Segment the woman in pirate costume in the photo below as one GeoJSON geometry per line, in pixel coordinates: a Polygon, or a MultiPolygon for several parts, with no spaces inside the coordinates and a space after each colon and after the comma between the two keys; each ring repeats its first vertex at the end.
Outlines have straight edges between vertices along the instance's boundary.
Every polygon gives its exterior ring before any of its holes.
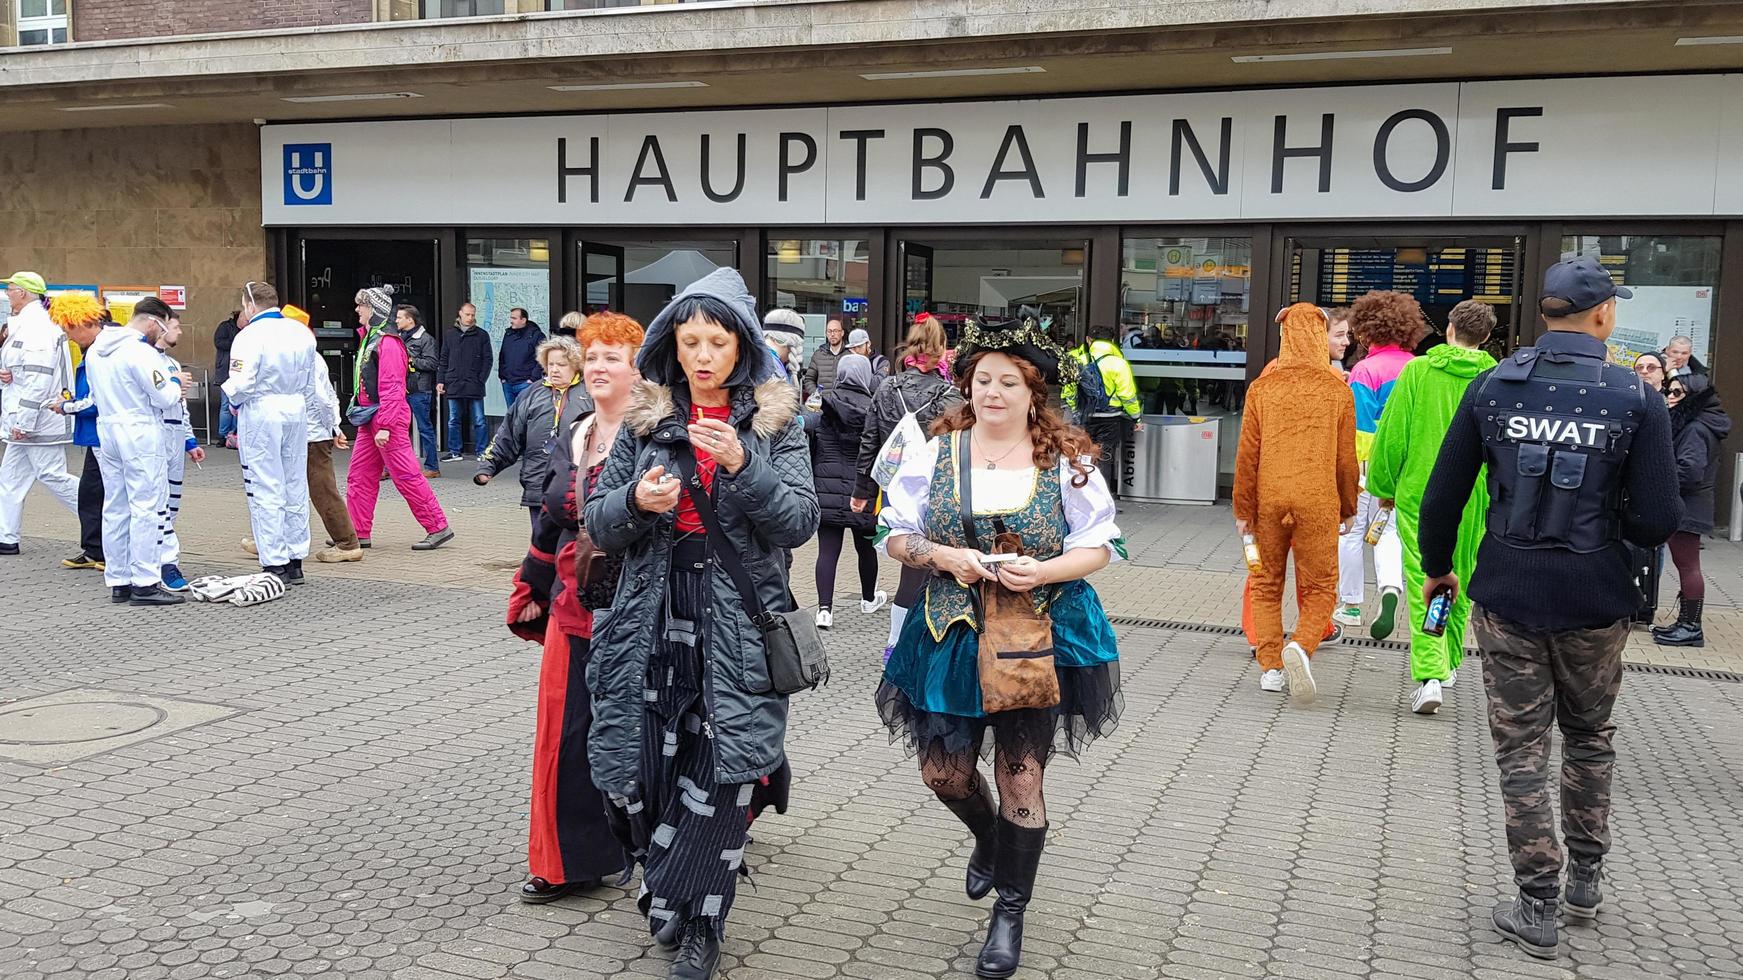
{"type": "Polygon", "coordinates": [[[1095,448],[1084,431],[1067,425],[1048,403],[1048,385],[1058,383],[1063,353],[1025,309],[1021,322],[998,329],[968,325],[953,366],[964,403],[938,419],[926,449],[907,458],[886,493],[884,546],[894,559],[933,572],[890,657],[876,700],[888,729],[917,752],[924,781],[976,839],[966,876],[966,893],[977,900],[996,888],[998,897],[977,969],[981,977],[1009,977],[1020,963],[1023,920],[1048,832],[1042,775],[1055,750],[1074,757],[1085,744],[1112,731],[1121,709],[1115,639],[1099,599],[1083,578],[1124,554],[1113,499],[1094,464],[1095,448]],[[1011,653],[1012,624],[1021,621],[1032,639],[1021,652],[1011,653]],[[977,757],[990,757],[999,797],[996,807],[977,757]],[[1021,556],[994,563],[988,556],[1020,552],[1021,556]]]}

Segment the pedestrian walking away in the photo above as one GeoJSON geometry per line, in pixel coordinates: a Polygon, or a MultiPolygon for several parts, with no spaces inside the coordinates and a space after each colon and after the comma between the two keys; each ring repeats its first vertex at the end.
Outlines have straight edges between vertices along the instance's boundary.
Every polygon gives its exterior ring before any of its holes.
{"type": "Polygon", "coordinates": [[[303,561],[309,556],[309,489],[307,483],[307,402],[318,397],[317,376],[321,369],[313,335],[305,326],[282,315],[276,289],[266,282],[249,281],[242,289],[242,314],[246,325],[232,348],[230,376],[223,387],[237,411],[240,454],[254,540],[262,567],[292,585],[303,581],[303,561]]]}
{"type": "Polygon", "coordinates": [[[464,455],[473,455],[482,451],[486,438],[485,387],[492,363],[491,342],[487,333],[476,325],[476,309],[470,302],[461,306],[454,327],[445,337],[438,356],[436,393],[446,400],[446,452],[441,461],[459,461],[464,455]],[[465,434],[470,441],[462,442],[462,420],[469,424],[465,434]]]}
{"type": "Polygon", "coordinates": [[[968,898],[997,894],[975,970],[980,977],[1010,977],[1021,963],[1025,920],[1050,832],[1043,774],[1056,751],[1075,758],[1089,743],[1113,732],[1122,709],[1116,640],[1099,599],[1084,578],[1124,553],[1113,500],[1094,464],[1091,440],[1047,404],[1067,354],[1046,335],[1032,315],[1002,326],[965,324],[953,372],[963,401],[934,424],[939,435],[905,458],[887,491],[882,519],[889,556],[929,572],[919,613],[908,618],[875,696],[880,715],[892,734],[917,754],[923,781],[968,830],[975,843],[964,880],[968,898]],[[979,768],[977,754],[991,761],[997,802],[979,768]]]}
{"type": "Polygon", "coordinates": [[[1061,391],[1063,401],[1073,412],[1098,448],[1098,466],[1109,489],[1117,499],[1121,492],[1120,479],[1124,448],[1142,428],[1142,409],[1130,363],[1113,340],[1113,328],[1105,324],[1090,327],[1088,342],[1069,353],[1077,369],[1065,378],[1061,391]]]}
{"type": "Polygon", "coordinates": [[[525,392],[512,404],[492,440],[480,457],[474,483],[486,486],[495,476],[519,462],[520,466],[521,504],[528,509],[536,527],[543,504],[551,445],[559,434],[569,432],[575,421],[593,409],[585,390],[577,386],[582,365],[582,350],[572,337],[557,337],[540,343],[537,356],[544,371],[542,382],[525,392]]]}
{"type": "MultiPolygon", "coordinates": [[[[1401,370],[1414,358],[1411,350],[1428,329],[1417,301],[1408,294],[1392,291],[1371,291],[1351,306],[1351,322],[1356,338],[1366,347],[1367,355],[1350,370],[1349,381],[1356,405],[1356,453],[1365,487],[1366,472],[1378,426],[1401,370]]],[[[1363,488],[1354,521],[1341,533],[1339,545],[1339,609],[1333,618],[1344,627],[1362,626],[1366,576],[1365,556],[1372,530],[1380,528],[1373,546],[1378,608],[1370,624],[1370,636],[1384,640],[1394,631],[1403,600],[1403,550],[1394,516],[1378,497],[1363,488]]]]}
{"type": "Polygon", "coordinates": [[[525,309],[517,307],[510,311],[508,328],[504,333],[499,354],[498,375],[501,382],[505,401],[505,412],[514,405],[522,393],[537,382],[543,375],[537,356],[538,347],[546,338],[537,323],[530,320],[525,309]]]}
{"type": "Polygon", "coordinates": [[[1666,406],[1631,370],[1608,363],[1606,343],[1616,327],[1616,299],[1631,296],[1594,257],[1582,256],[1555,264],[1545,273],[1539,306],[1548,332],[1470,382],[1445,435],[1423,498],[1419,533],[1426,599],[1455,595],[1466,585],[1454,568],[1460,530],[1479,472],[1486,472],[1491,507],[1468,585],[1506,817],[1506,837],[1518,893],[1490,916],[1495,931],[1536,958],[1554,958],[1559,951],[1558,911],[1589,920],[1600,911],[1603,859],[1610,847],[1611,780],[1615,761],[1613,708],[1622,682],[1622,649],[1640,596],[1622,542],[1653,549],[1670,537],[1683,519],[1666,406]],[[1564,738],[1560,779],[1561,827],[1571,861],[1563,893],[1563,856],[1547,785],[1552,727],[1559,724],[1564,738]]]}
{"type": "Polygon", "coordinates": [[[179,316],[157,297],[147,297],[135,306],[135,312],[144,312],[161,318],[165,324],[155,345],[163,358],[166,373],[183,377],[183,400],[165,412],[163,435],[168,489],[163,510],[159,514],[160,530],[159,539],[162,550],[160,575],[163,586],[171,592],[185,592],[188,588],[188,581],[179,566],[181,554],[176,528],[182,502],[187,460],[192,459],[197,465],[205,460],[205,451],[194,438],[185,395],[192,383],[191,377],[173,357],[172,352],[179,343],[182,330],[179,316]]]}
{"type": "Polygon", "coordinates": [[[135,605],[167,605],[183,603],[183,597],[161,588],[160,513],[167,503],[168,489],[164,431],[166,414],[182,401],[184,378],[166,372],[162,356],[153,346],[166,324],[160,317],[136,312],[126,326],[106,326],[92,345],[88,374],[90,387],[98,408],[99,458],[105,492],[103,516],[104,574],[113,602],[130,602],[135,605]]]}
{"type": "Polygon", "coordinates": [[[806,426],[811,433],[812,471],[821,514],[815,572],[818,600],[817,625],[825,630],[833,626],[836,571],[843,549],[844,537],[851,538],[857,561],[861,613],[871,615],[887,604],[888,594],[878,588],[878,562],[874,541],[875,514],[865,507],[856,511],[850,504],[855,492],[859,451],[871,404],[875,375],[871,363],[861,354],[848,354],[839,361],[835,385],[823,393],[816,424],[806,426]]]}
{"type": "Polygon", "coordinates": [[[583,352],[583,381],[590,399],[574,399],[588,408],[553,439],[531,545],[517,576],[508,611],[508,628],[520,637],[543,644],[533,756],[527,880],[518,891],[522,902],[540,904],[595,887],[624,870],[632,859],[612,830],[607,802],[593,781],[587,754],[592,713],[590,688],[586,679],[595,614],[613,605],[623,560],[596,550],[581,524],[581,507],[596,484],[626,415],[636,374],[633,360],[645,334],[639,324],[623,314],[597,313],[583,320],[574,335],[545,341],[544,348],[573,346],[583,352]]]}
{"type": "MultiPolygon", "coordinates": [[[[1422,555],[1418,539],[1422,497],[1446,432],[1473,377],[1496,366],[1493,357],[1482,350],[1498,322],[1493,309],[1484,303],[1469,299],[1451,309],[1445,343],[1408,363],[1401,371],[1376,434],[1367,471],[1368,490],[1384,504],[1392,504],[1402,547],[1411,631],[1410,666],[1414,688],[1406,701],[1412,712],[1428,716],[1437,713],[1457,679],[1470,610],[1470,598],[1463,594],[1450,601],[1447,616],[1436,633],[1424,628],[1427,605],[1423,592],[1422,555]]],[[[1467,581],[1474,568],[1489,504],[1487,488],[1475,485],[1460,520],[1454,558],[1454,572],[1467,581]]]]}
{"type": "Polygon", "coordinates": [[[349,421],[358,428],[347,477],[347,503],[360,547],[370,548],[375,509],[384,468],[427,536],[412,546],[413,550],[434,550],[455,537],[443,511],[420,468],[410,441],[410,410],[406,400],[407,352],[399,325],[411,319],[396,311],[389,291],[380,287],[361,290],[354,297],[361,343],[354,370],[355,397],[347,410],[349,421]]]}
{"type": "Polygon", "coordinates": [[[64,331],[76,357],[73,389],[62,395],[71,395],[49,409],[73,419],[74,428],[73,445],[84,448],[83,466],[78,481],[79,552],[61,562],[63,567],[76,570],[103,570],[105,562],[102,540],[104,489],[98,455],[99,444],[96,403],[90,392],[88,371],[91,347],[105,324],[104,310],[94,295],[83,292],[70,292],[59,295],[50,312],[51,318],[64,331]]]}
{"type": "MultiPolygon", "coordinates": [[[[819,515],[794,389],[773,372],[752,299],[737,271],[720,268],[684,290],[651,323],[637,363],[641,376],[618,438],[586,503],[584,522],[596,547],[625,561],[616,603],[594,619],[593,661],[588,672],[594,713],[589,749],[595,784],[608,795],[614,819],[643,873],[639,906],[658,942],[679,947],[668,976],[678,980],[712,977],[744,864],[748,825],[762,779],[784,772],[787,697],[772,692],[761,628],[753,624],[726,562],[740,567],[764,609],[794,612],[783,553],[808,541],[817,530],[819,515]]],[[[784,810],[784,784],[773,803],[784,810]]]]}
{"type": "Polygon", "coordinates": [[[425,326],[421,314],[415,307],[405,306],[404,310],[410,311],[412,327],[403,331],[408,354],[407,403],[415,423],[418,440],[418,454],[425,477],[432,478],[440,476],[434,410],[437,373],[439,368],[439,351],[436,339],[425,326]]]}
{"type": "Polygon", "coordinates": [[[1326,366],[1328,318],[1320,308],[1304,303],[1288,307],[1281,316],[1281,354],[1248,392],[1237,456],[1233,498],[1234,518],[1246,549],[1252,588],[1253,635],[1262,691],[1281,694],[1286,688],[1292,700],[1310,704],[1318,695],[1310,661],[1327,633],[1336,601],[1339,522],[1346,525],[1357,511],[1359,469],[1355,454],[1355,406],[1350,387],[1326,366]],[[1291,642],[1285,644],[1282,621],[1283,588],[1289,560],[1293,559],[1300,610],[1291,642]]]}
{"type": "Polygon", "coordinates": [[[1663,646],[1705,647],[1702,624],[1705,584],[1701,563],[1702,538],[1714,531],[1715,487],[1720,459],[1719,448],[1732,426],[1706,374],[1689,373],[1670,378],[1666,388],[1673,448],[1684,517],[1667,545],[1679,576],[1678,613],[1673,625],[1652,630],[1654,642],[1663,646]]]}
{"type": "Polygon", "coordinates": [[[0,459],[0,555],[19,555],[25,494],[38,482],[75,515],[78,507],[78,483],[66,469],[66,446],[73,441],[74,420],[51,410],[74,385],[73,348],[64,331],[50,319],[44,296],[48,288],[39,274],[21,271],[3,281],[11,311],[4,344],[0,346],[0,437],[6,441],[4,457],[0,459]]]}

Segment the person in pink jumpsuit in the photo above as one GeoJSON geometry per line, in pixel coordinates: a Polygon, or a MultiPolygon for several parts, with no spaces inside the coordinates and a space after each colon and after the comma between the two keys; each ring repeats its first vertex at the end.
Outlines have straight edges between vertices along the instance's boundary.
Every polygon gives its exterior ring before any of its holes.
{"type": "Polygon", "coordinates": [[[349,415],[354,422],[366,416],[358,426],[347,477],[347,506],[362,547],[370,548],[374,515],[383,466],[427,536],[412,546],[413,550],[434,550],[455,536],[422,470],[410,439],[411,413],[406,396],[408,354],[397,322],[398,314],[387,289],[361,289],[356,298],[362,341],[356,369],[356,393],[349,415]]]}

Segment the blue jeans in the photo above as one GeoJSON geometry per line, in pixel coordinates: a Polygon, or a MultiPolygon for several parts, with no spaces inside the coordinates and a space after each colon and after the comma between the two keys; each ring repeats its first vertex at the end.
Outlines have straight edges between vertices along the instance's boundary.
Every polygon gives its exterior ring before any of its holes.
{"type": "Polygon", "coordinates": [[[407,400],[413,416],[419,438],[418,455],[422,462],[425,470],[434,471],[439,469],[435,423],[432,413],[434,395],[432,391],[419,393],[408,393],[407,400]]]}
{"type": "Polygon", "coordinates": [[[237,421],[231,410],[227,394],[223,392],[222,387],[217,388],[220,398],[220,404],[217,439],[221,442],[227,437],[237,434],[237,421]]]}
{"type": "Polygon", "coordinates": [[[508,407],[512,407],[520,394],[530,386],[531,382],[506,382],[502,383],[505,400],[505,413],[508,407]]]}
{"type": "Polygon", "coordinates": [[[451,453],[477,454],[487,440],[485,433],[486,419],[483,398],[457,398],[449,397],[447,401],[447,449],[451,453]],[[470,414],[471,436],[477,448],[464,451],[461,436],[461,421],[462,411],[470,414]]]}

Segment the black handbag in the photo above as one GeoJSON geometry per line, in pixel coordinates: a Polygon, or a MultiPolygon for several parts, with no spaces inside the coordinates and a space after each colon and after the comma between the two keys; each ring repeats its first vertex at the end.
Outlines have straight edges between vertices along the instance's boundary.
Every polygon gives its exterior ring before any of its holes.
{"type": "Polygon", "coordinates": [[[829,669],[826,652],[812,612],[801,610],[786,612],[766,610],[738,554],[728,546],[708,492],[698,477],[695,459],[687,446],[679,450],[674,465],[689,490],[690,498],[705,529],[708,551],[726,570],[740,595],[750,620],[761,632],[772,693],[785,696],[815,688],[827,682],[829,669]]]}

